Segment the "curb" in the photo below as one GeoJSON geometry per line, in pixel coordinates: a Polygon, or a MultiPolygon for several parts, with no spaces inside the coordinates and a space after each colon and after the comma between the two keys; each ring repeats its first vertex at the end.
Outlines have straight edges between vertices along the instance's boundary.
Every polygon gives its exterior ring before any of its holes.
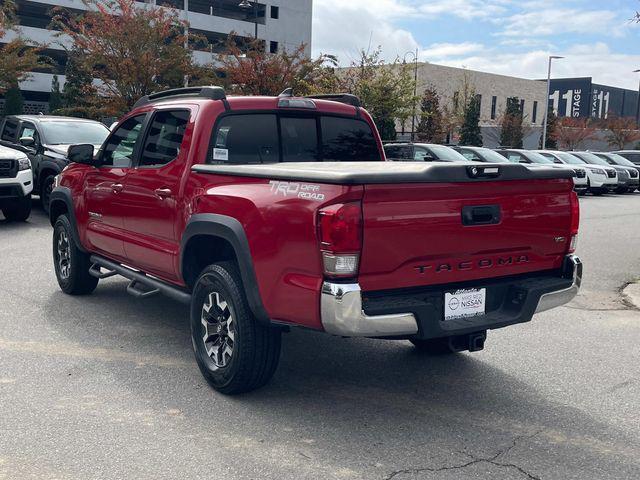
{"type": "Polygon", "coordinates": [[[636,282],[628,284],[622,291],[623,296],[625,300],[629,302],[631,305],[637,309],[640,309],[640,281],[636,281],[636,282]]]}

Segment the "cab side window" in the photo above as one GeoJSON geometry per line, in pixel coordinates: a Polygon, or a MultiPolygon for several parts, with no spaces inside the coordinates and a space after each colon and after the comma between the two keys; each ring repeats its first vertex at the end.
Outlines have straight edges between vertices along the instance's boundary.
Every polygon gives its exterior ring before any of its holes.
{"type": "Polygon", "coordinates": [[[527,159],[518,153],[512,152],[508,152],[507,154],[507,158],[510,162],[515,163],[530,163],[527,159]]]}
{"type": "Polygon", "coordinates": [[[100,166],[119,168],[128,168],[132,166],[134,152],[136,143],[140,135],[145,115],[140,115],[128,119],[121,124],[108,139],[103,148],[102,165],[100,166]]]}
{"type": "Polygon", "coordinates": [[[422,161],[429,162],[434,160],[434,158],[428,150],[424,148],[420,147],[416,147],[414,152],[413,159],[413,160],[418,161],[422,161]]]}
{"type": "Polygon", "coordinates": [[[18,140],[25,137],[29,137],[34,139],[35,145],[40,145],[39,137],[38,133],[35,127],[32,123],[23,122],[20,128],[20,132],[18,136],[18,140]]]}
{"type": "Polygon", "coordinates": [[[385,147],[386,158],[403,161],[411,161],[413,158],[412,147],[408,146],[399,146],[389,145],[385,147]]]}
{"type": "Polygon", "coordinates": [[[208,157],[207,163],[220,164],[240,164],[277,163],[280,157],[279,150],[279,140],[277,118],[274,114],[240,114],[238,115],[230,115],[222,118],[216,131],[214,148],[208,157]]]}
{"type": "Polygon", "coordinates": [[[160,111],[155,114],[152,120],[146,137],[143,151],[140,159],[139,166],[144,167],[158,167],[166,165],[178,157],[189,120],[190,114],[189,110],[180,110],[178,111],[160,111]]]}
{"type": "Polygon", "coordinates": [[[478,155],[474,152],[470,150],[460,150],[460,152],[467,160],[474,161],[482,161],[478,155]]]}

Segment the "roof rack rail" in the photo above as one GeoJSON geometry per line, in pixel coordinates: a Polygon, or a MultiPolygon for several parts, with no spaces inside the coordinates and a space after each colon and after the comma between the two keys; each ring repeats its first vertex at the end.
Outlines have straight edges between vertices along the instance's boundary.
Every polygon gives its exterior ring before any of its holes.
{"type": "Polygon", "coordinates": [[[343,93],[336,94],[326,94],[312,95],[306,96],[306,98],[315,99],[335,101],[341,103],[347,104],[356,107],[361,107],[362,105],[360,99],[356,96],[351,94],[343,93]]]}
{"type": "Polygon", "coordinates": [[[134,104],[134,108],[156,101],[174,97],[197,97],[215,100],[222,100],[226,99],[226,95],[224,89],[218,86],[200,86],[196,87],[189,87],[173,89],[152,93],[141,98],[134,104]]]}

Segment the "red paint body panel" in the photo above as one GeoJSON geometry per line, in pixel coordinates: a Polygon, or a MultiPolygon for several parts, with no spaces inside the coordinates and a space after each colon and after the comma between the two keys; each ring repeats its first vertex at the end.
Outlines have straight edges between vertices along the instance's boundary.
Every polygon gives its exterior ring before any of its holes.
{"type": "Polygon", "coordinates": [[[522,181],[454,184],[366,185],[363,207],[364,217],[364,241],[359,280],[363,290],[378,290],[468,281],[559,268],[566,253],[571,225],[570,196],[573,182],[567,180],[522,181]],[[463,206],[500,205],[501,219],[500,224],[463,226],[461,216],[463,206]],[[565,242],[556,242],[555,237],[565,237],[565,242]]]}
{"type": "MultiPolygon", "coordinates": [[[[369,185],[365,186],[319,185],[323,201],[287,196],[273,189],[270,180],[195,173],[190,170],[192,165],[205,163],[215,122],[226,111],[223,102],[200,99],[177,99],[136,109],[122,119],[160,108],[191,109],[191,118],[177,159],[159,169],[132,168],[119,169],[72,164],[61,174],[60,185],[71,188],[80,239],[85,249],[137,268],[174,284],[184,286],[180,262],[180,245],[185,226],[194,213],[211,213],[229,216],[240,221],[246,234],[263,304],[271,319],[320,329],[320,289],[324,278],[316,227],[318,210],[326,205],[362,200],[364,221],[363,244],[358,281],[364,290],[379,290],[471,280],[558,268],[567,246],[553,241],[554,236],[568,235],[570,227],[569,197],[573,182],[565,180],[447,184],[369,185]],[[460,210],[464,205],[500,204],[503,216],[500,225],[465,227],[461,225],[460,210]],[[529,261],[492,268],[460,268],[460,264],[510,255],[526,255],[529,261]],[[452,270],[434,274],[435,266],[421,272],[415,267],[435,265],[452,265],[452,270]],[[159,188],[171,189],[171,196],[161,199],[153,193],[159,188]],[[115,193],[111,187],[115,183],[124,184],[122,191],[115,193]]],[[[276,110],[278,99],[268,97],[229,97],[230,110],[276,110]]],[[[318,112],[355,116],[356,108],[339,103],[317,100],[318,112]]],[[[374,129],[381,159],[385,158],[379,136],[371,118],[364,110],[359,115],[374,129]]]]}

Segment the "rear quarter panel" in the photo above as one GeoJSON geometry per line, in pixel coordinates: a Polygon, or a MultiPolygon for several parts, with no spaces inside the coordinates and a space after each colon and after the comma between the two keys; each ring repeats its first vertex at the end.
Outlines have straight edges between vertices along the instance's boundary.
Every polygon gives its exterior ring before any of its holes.
{"type": "Polygon", "coordinates": [[[229,216],[238,220],[242,225],[246,234],[263,304],[271,319],[318,329],[322,329],[319,314],[319,298],[323,274],[316,230],[316,214],[318,209],[329,203],[358,200],[362,197],[362,187],[352,187],[302,182],[286,182],[193,173],[191,179],[193,188],[199,192],[194,213],[212,213],[229,216]],[[316,195],[309,199],[309,193],[316,195]]]}

